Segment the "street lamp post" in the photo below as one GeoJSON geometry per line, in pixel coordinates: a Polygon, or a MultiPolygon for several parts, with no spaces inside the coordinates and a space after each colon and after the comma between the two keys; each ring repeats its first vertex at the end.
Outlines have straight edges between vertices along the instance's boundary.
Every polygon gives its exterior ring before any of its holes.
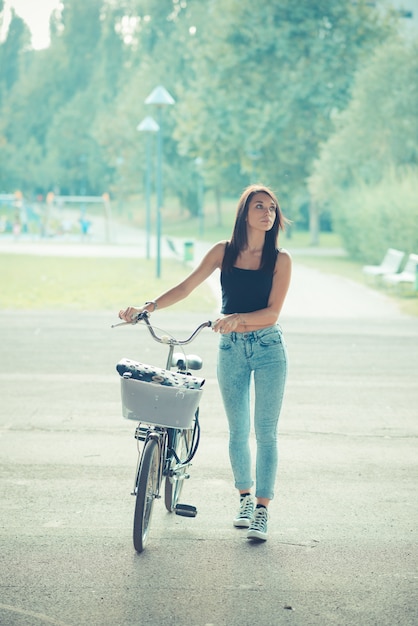
{"type": "Polygon", "coordinates": [[[150,259],[151,220],[151,210],[150,206],[151,188],[151,134],[159,131],[159,126],[152,117],[148,116],[137,126],[137,131],[147,133],[146,144],[146,258],[150,259]]]}
{"type": "Polygon", "coordinates": [[[145,104],[151,104],[157,106],[158,120],[158,127],[157,168],[157,252],[156,275],[159,279],[161,275],[161,235],[162,225],[161,212],[163,204],[162,160],[163,152],[162,119],[162,107],[169,105],[173,105],[175,101],[166,89],[162,86],[157,86],[145,100],[145,104]]]}
{"type": "Polygon", "coordinates": [[[203,180],[202,172],[203,160],[200,156],[195,159],[195,165],[196,165],[198,181],[197,182],[198,209],[199,227],[199,235],[203,237],[204,231],[204,203],[203,180]]]}

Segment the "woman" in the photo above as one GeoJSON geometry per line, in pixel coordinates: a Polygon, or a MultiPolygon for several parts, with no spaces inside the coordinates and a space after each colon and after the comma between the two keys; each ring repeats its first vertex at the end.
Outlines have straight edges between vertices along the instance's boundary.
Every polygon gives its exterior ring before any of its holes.
{"type": "Polygon", "coordinates": [[[282,214],[276,196],[267,186],[251,185],[243,193],[239,201],[231,240],[219,242],[212,247],[195,270],[183,281],[157,298],[139,307],[129,307],[119,312],[119,317],[126,321],[146,309],[152,312],[158,308],[167,307],[185,298],[216,269],[221,269],[222,303],[222,316],[213,323],[213,331],[220,333],[218,364],[218,380],[229,425],[229,454],[236,487],[240,495],[240,507],[232,523],[239,528],[247,528],[247,538],[263,541],[267,539],[267,508],[273,496],[278,461],[277,442],[277,426],[281,408],[287,372],[287,356],[280,326],[276,324],[290,284],[291,272],[291,259],[288,252],[277,248],[279,230],[284,228],[286,220],[282,214]],[[253,484],[249,443],[250,427],[250,384],[252,374],[254,379],[255,400],[254,423],[257,444],[255,506],[251,490],[253,484]]]}

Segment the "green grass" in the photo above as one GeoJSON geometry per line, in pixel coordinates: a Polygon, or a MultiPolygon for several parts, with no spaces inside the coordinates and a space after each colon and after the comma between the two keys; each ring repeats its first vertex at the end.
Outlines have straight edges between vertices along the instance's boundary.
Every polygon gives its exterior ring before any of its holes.
{"type": "MultiPolygon", "coordinates": [[[[155,261],[125,259],[49,257],[0,254],[1,274],[9,280],[4,280],[0,294],[0,309],[59,309],[82,310],[115,310],[131,304],[139,304],[152,299],[184,278],[190,269],[178,261],[162,259],[162,279],[155,279],[155,261]]],[[[321,233],[319,248],[310,248],[310,233],[297,231],[293,226],[288,232],[280,235],[280,245],[290,249],[296,261],[309,267],[340,276],[365,284],[361,263],[341,256],[333,256],[330,249],[342,247],[339,237],[333,233],[321,233]],[[326,249],[329,253],[322,255],[317,252],[326,249]],[[297,255],[302,247],[305,253],[297,255]]],[[[171,207],[170,212],[163,216],[163,236],[177,236],[183,239],[199,239],[199,220],[191,217],[177,207],[171,207]]],[[[217,226],[214,204],[208,206],[203,239],[213,242],[230,237],[235,213],[235,201],[223,201],[223,227],[217,226]]],[[[215,299],[207,286],[201,286],[185,301],[175,305],[177,310],[197,312],[212,312],[216,306],[215,299]]],[[[411,288],[400,294],[392,293],[388,294],[397,301],[402,311],[410,315],[418,316],[418,293],[411,288]]],[[[375,289],[384,289],[376,285],[375,289]]]]}
{"type": "MultiPolygon", "coordinates": [[[[1,254],[0,265],[3,277],[8,277],[3,282],[0,292],[0,309],[43,310],[47,309],[68,310],[112,310],[116,312],[121,308],[131,305],[141,305],[147,300],[151,300],[184,278],[189,270],[182,264],[171,260],[162,262],[162,276],[158,281],[155,277],[155,262],[143,260],[135,261],[128,259],[50,257],[1,254]]],[[[187,300],[172,307],[190,312],[213,312],[216,306],[216,301],[207,286],[201,286],[191,294],[187,300]]]]}
{"type": "MultiPolygon", "coordinates": [[[[8,280],[3,282],[0,294],[0,308],[11,310],[55,309],[60,310],[117,310],[125,306],[139,304],[155,297],[184,278],[189,270],[185,265],[175,261],[162,259],[162,276],[158,281],[155,277],[155,262],[146,260],[134,261],[127,259],[50,257],[2,254],[0,258],[0,265],[3,277],[7,276],[8,280]]],[[[361,269],[363,264],[338,256],[299,255],[295,252],[294,257],[295,262],[329,273],[341,276],[357,282],[365,283],[361,269]]],[[[201,286],[184,301],[174,306],[176,310],[210,314],[216,307],[215,299],[207,286],[201,286]]],[[[402,311],[410,315],[418,316],[418,293],[412,291],[401,296],[390,294],[398,303],[402,311]]]]}

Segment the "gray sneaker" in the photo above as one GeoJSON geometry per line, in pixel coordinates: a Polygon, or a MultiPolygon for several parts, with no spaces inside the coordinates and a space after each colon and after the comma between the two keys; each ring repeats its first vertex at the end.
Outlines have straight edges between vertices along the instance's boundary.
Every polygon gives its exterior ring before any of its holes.
{"type": "Polygon", "coordinates": [[[268,513],[266,507],[260,507],[255,509],[254,516],[248,530],[247,535],[247,539],[253,539],[263,541],[267,541],[267,527],[268,513]]]}
{"type": "Polygon", "coordinates": [[[249,528],[253,518],[254,508],[254,502],[251,494],[243,497],[240,501],[240,507],[238,512],[236,516],[233,521],[233,526],[240,528],[249,528]]]}

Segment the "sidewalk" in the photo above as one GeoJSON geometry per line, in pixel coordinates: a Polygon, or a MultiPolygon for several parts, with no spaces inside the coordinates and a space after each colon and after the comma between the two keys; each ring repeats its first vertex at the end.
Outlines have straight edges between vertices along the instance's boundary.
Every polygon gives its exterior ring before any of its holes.
{"type": "MultiPolygon", "coordinates": [[[[190,351],[203,356],[205,383],[201,409],[202,438],[184,493],[185,501],[198,507],[196,520],[166,514],[162,501],[156,502],[149,543],[143,555],[133,553],[132,526],[134,499],[130,496],[136,459],[135,424],[122,419],[116,363],[123,355],[149,362],[166,357],[140,326],[111,329],[114,318],[107,312],[0,312],[0,396],[0,492],[2,503],[0,578],[3,582],[0,600],[0,623],[9,626],[36,626],[47,623],[63,626],[279,626],[415,626],[418,622],[417,585],[418,576],[417,485],[418,320],[401,314],[390,299],[364,285],[306,268],[301,253],[295,253],[293,281],[280,321],[284,329],[290,360],[289,378],[279,429],[280,466],[269,521],[269,541],[260,545],[251,545],[231,523],[237,504],[229,467],[227,427],[216,379],[216,334],[203,331],[190,351]]],[[[0,252],[143,257],[143,242],[112,245],[70,243],[6,242],[0,238],[0,252]]],[[[153,320],[163,329],[183,337],[201,321],[201,316],[177,314],[167,309],[154,313],[153,320]]],[[[195,261],[205,253],[205,245],[195,244],[195,261]]],[[[209,285],[219,294],[217,276],[209,285]]]]}

